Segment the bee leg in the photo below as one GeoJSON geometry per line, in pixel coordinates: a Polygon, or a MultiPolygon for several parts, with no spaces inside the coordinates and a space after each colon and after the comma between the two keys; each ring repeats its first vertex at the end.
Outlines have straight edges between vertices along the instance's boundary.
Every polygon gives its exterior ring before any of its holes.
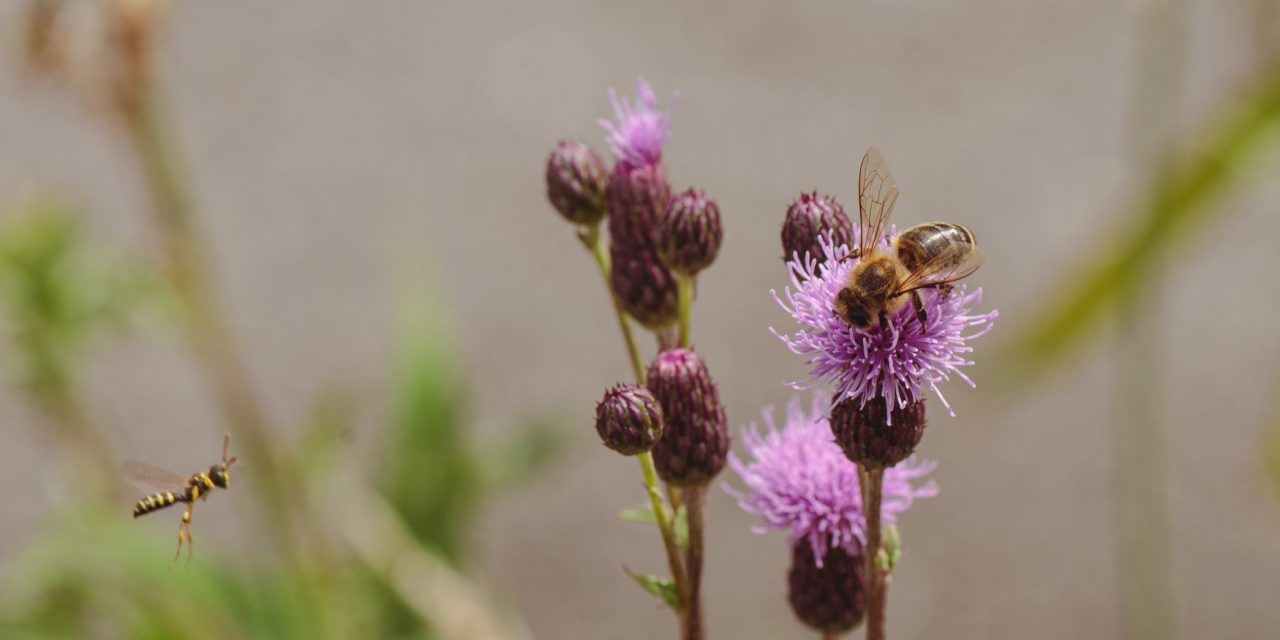
{"type": "Polygon", "coordinates": [[[924,308],[923,303],[918,290],[912,290],[910,293],[913,306],[916,312],[916,316],[919,322],[923,326],[927,322],[927,314],[924,308]]]}
{"type": "Polygon", "coordinates": [[[886,333],[889,332],[889,320],[888,315],[886,311],[882,309],[879,313],[879,317],[878,317],[881,330],[886,333]]]}

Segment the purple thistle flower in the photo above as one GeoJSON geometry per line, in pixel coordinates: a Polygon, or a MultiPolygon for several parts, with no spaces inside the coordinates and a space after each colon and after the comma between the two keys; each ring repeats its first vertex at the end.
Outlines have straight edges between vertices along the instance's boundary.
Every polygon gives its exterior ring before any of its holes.
{"type": "MultiPolygon", "coordinates": [[[[741,492],[725,483],[724,489],[737,499],[741,508],[763,518],[763,524],[755,528],[758,534],[773,530],[789,530],[788,544],[808,540],[819,568],[829,548],[839,547],[854,555],[860,555],[865,529],[857,466],[846,458],[839,446],[834,443],[825,413],[827,402],[817,394],[808,413],[803,410],[798,397],[793,397],[787,408],[784,428],[778,430],[771,407],[762,413],[767,430],[763,433],[753,424],[742,430],[742,439],[750,459],[743,461],[731,452],[728,463],[746,486],[741,492]]],[[[912,482],[931,472],[937,464],[912,457],[884,471],[882,517],[885,522],[892,522],[918,498],[936,496],[938,488],[932,480],[916,487],[912,482]]]]}
{"type": "MultiPolygon", "coordinates": [[[[832,405],[846,399],[858,399],[862,405],[880,395],[892,406],[903,407],[922,398],[922,389],[928,388],[936,393],[950,415],[955,414],[937,387],[954,374],[974,387],[974,383],[959,368],[974,364],[964,355],[972,351],[967,341],[987,334],[999,312],[972,313],[982,297],[981,287],[969,292],[963,284],[946,293],[931,288],[919,291],[928,320],[922,326],[909,303],[891,316],[887,332],[876,329],[865,331],[854,328],[835,311],[835,301],[857,260],[840,260],[851,252],[847,245],[835,245],[829,236],[820,240],[823,256],[801,256],[787,261],[791,283],[782,296],[771,290],[774,298],[802,327],[793,334],[784,334],[771,327],[770,331],[785,343],[792,352],[808,358],[809,378],[789,383],[793,388],[804,390],[830,383],[836,387],[832,405]]],[[[891,247],[892,234],[882,240],[891,247]]]]}
{"type": "Polygon", "coordinates": [[[661,160],[662,147],[671,135],[670,120],[670,104],[666,114],[657,110],[656,96],[650,86],[642,77],[637,77],[635,104],[620,96],[611,88],[609,92],[617,123],[602,118],[598,122],[607,131],[606,140],[619,163],[633,167],[640,167],[658,164],[661,160]]]}

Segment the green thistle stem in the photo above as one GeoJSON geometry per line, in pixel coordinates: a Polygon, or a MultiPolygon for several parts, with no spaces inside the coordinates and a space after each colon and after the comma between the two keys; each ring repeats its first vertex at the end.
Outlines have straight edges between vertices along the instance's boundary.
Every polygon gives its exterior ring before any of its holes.
{"type": "MultiPolygon", "coordinates": [[[[678,614],[683,624],[688,596],[684,565],[674,530],[674,511],[667,509],[659,484],[651,452],[644,452],[636,456],[642,470],[644,485],[660,531],[678,598],[678,614]]],[[[598,222],[579,231],[578,238],[592,254],[609,293],[637,382],[643,385],[646,379],[645,370],[640,358],[628,318],[613,294],[610,284],[610,260],[601,240],[598,222]]]]}
{"type": "Polygon", "coordinates": [[[625,344],[633,371],[638,384],[645,384],[645,370],[639,354],[628,317],[613,294],[610,282],[611,263],[600,236],[599,223],[596,223],[579,232],[579,239],[592,254],[596,262],[610,296],[625,344]]]}
{"type": "Polygon", "coordinates": [[[675,276],[677,285],[678,299],[679,346],[683,348],[689,348],[691,320],[691,311],[694,295],[694,277],[676,273],[675,276]]]}

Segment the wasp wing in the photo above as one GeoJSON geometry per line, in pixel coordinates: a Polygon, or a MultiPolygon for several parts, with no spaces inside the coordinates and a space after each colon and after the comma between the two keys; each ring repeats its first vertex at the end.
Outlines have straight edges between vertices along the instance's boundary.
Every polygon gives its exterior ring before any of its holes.
{"type": "Polygon", "coordinates": [[[887,227],[899,192],[893,174],[883,153],[878,147],[872,146],[865,153],[860,166],[858,184],[859,210],[859,254],[864,254],[867,248],[876,244],[887,227]]]}
{"type": "Polygon", "coordinates": [[[121,475],[133,483],[146,487],[160,489],[177,489],[183,487],[186,482],[186,476],[146,463],[130,460],[122,463],[120,467],[121,475]]]}
{"type": "Polygon", "coordinates": [[[985,255],[975,246],[954,244],[934,255],[895,287],[893,296],[901,295],[917,289],[939,286],[956,282],[974,273],[985,262],[985,255]]]}

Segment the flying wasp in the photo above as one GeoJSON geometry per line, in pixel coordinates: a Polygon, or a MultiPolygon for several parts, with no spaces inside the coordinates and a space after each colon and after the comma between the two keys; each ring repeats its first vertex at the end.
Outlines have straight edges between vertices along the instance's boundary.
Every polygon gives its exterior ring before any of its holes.
{"type": "Polygon", "coordinates": [[[888,243],[884,238],[899,192],[883,153],[873,145],[864,155],[859,171],[859,248],[840,259],[858,259],[843,288],[836,294],[835,307],[839,316],[858,329],[887,328],[889,316],[901,309],[909,295],[919,321],[923,324],[928,318],[918,291],[925,288],[938,288],[945,296],[950,290],[951,284],[972,274],[980,267],[984,258],[971,231],[960,225],[947,222],[932,222],[911,227],[888,243]]]}
{"type": "Polygon", "coordinates": [[[184,540],[188,546],[188,565],[193,554],[194,540],[190,530],[190,523],[196,499],[203,500],[216,488],[227,489],[230,477],[229,467],[237,462],[237,456],[228,457],[230,434],[225,435],[221,462],[210,466],[207,471],[198,472],[185,476],[145,463],[134,461],[125,462],[122,466],[124,476],[136,482],[167,490],[145,496],[133,506],[134,518],[184,502],[186,507],[178,528],[178,546],[170,568],[180,556],[184,540]]]}

